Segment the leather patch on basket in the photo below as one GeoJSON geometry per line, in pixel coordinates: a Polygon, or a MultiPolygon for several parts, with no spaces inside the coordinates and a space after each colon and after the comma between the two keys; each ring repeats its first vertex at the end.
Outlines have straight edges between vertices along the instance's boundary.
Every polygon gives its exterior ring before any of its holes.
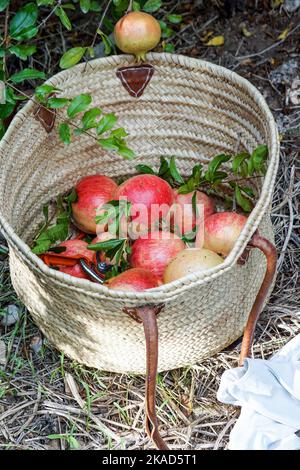
{"type": "Polygon", "coordinates": [[[139,309],[150,309],[154,310],[155,314],[158,315],[164,307],[164,304],[159,304],[154,306],[146,305],[142,307],[125,307],[123,308],[123,312],[125,313],[135,320],[136,322],[141,323],[142,323],[142,320],[139,315],[139,309]]]}
{"type": "Polygon", "coordinates": [[[237,264],[244,266],[248,260],[250,254],[251,248],[252,247],[246,246],[245,250],[244,251],[240,257],[237,262],[237,264]]]}
{"type": "Polygon", "coordinates": [[[119,68],[116,73],[117,77],[121,80],[121,82],[130,95],[137,98],[141,96],[149,83],[153,75],[155,70],[153,66],[149,64],[141,64],[143,65],[128,66],[119,68]]]}
{"type": "Polygon", "coordinates": [[[44,105],[39,105],[35,111],[34,114],[35,118],[42,124],[47,133],[50,133],[53,129],[56,117],[56,111],[47,109],[44,105]]]}

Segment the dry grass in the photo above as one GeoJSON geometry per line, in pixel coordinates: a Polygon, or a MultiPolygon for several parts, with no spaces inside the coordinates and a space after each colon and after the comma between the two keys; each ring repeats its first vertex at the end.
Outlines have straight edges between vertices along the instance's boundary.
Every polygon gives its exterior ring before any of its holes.
{"type": "MultiPolygon", "coordinates": [[[[6,343],[6,363],[0,367],[0,449],[64,449],[68,448],[93,449],[145,449],[152,447],[144,432],[144,378],[131,375],[117,375],[89,369],[69,360],[50,346],[47,340],[43,339],[40,349],[36,346],[42,336],[25,309],[20,305],[10,283],[7,260],[0,259],[0,309],[10,303],[19,304],[22,311],[19,321],[11,327],[0,327],[0,339],[6,343]]],[[[244,41],[235,55],[230,52],[218,55],[216,51],[204,52],[208,59],[224,64],[251,79],[264,93],[281,126],[283,136],[281,160],[273,203],[272,217],[279,255],[277,282],[271,298],[258,324],[253,351],[256,357],[268,358],[300,330],[300,222],[299,211],[300,177],[300,160],[297,152],[300,136],[300,106],[286,106],[285,89],[278,89],[270,82],[267,64],[268,54],[256,54],[255,67],[251,68],[237,57],[253,53],[252,49],[247,51],[244,41]]],[[[226,448],[230,431],[239,413],[238,409],[219,403],[215,398],[223,370],[236,366],[240,345],[236,344],[201,364],[160,374],[158,378],[158,404],[162,435],[172,449],[219,449],[226,448]]],[[[184,29],[177,37],[179,50],[189,54],[191,37],[184,29]]],[[[236,19],[217,19],[219,28],[234,28],[236,19]]],[[[293,52],[293,37],[287,45],[290,54],[298,55],[293,52]]],[[[199,28],[197,20],[190,26],[196,35],[199,28]]],[[[207,20],[215,18],[216,12],[207,11],[207,20]]],[[[278,54],[287,59],[279,44],[278,54]]],[[[197,55],[203,55],[201,45],[197,55]]],[[[45,60],[50,58],[45,48],[45,60]]]]}

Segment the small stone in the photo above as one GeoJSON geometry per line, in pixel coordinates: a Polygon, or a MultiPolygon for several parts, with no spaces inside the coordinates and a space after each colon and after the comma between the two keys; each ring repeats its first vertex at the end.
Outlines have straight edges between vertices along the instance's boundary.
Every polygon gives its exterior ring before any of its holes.
{"type": "Polygon", "coordinates": [[[293,82],[290,89],[287,92],[287,96],[288,100],[292,105],[296,105],[296,106],[300,105],[300,78],[296,78],[293,82]]]}
{"type": "Polygon", "coordinates": [[[39,336],[34,336],[31,341],[30,346],[31,350],[32,349],[37,355],[41,349],[43,342],[42,338],[39,336]]]}
{"type": "Polygon", "coordinates": [[[16,305],[12,304],[9,304],[4,310],[4,314],[1,323],[4,326],[10,326],[15,324],[19,319],[21,315],[21,310],[16,305]]]}
{"type": "Polygon", "coordinates": [[[300,6],[300,0],[285,0],[284,5],[285,10],[291,13],[295,12],[300,6]]]}
{"type": "Polygon", "coordinates": [[[270,72],[268,79],[277,87],[283,84],[290,85],[295,77],[299,74],[299,60],[292,58],[282,64],[274,70],[270,72]]]}

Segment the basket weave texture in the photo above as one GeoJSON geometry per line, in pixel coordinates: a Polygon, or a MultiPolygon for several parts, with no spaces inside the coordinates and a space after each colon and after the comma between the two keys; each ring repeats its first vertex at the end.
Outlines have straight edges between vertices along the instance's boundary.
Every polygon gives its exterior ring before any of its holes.
{"type": "Polygon", "coordinates": [[[260,93],[246,80],[223,68],[203,61],[176,55],[152,53],[148,55],[148,60],[155,68],[154,76],[141,97],[137,99],[129,95],[116,76],[116,68],[133,63],[130,56],[116,56],[92,61],[87,67],[80,65],[53,77],[48,81],[63,91],[62,96],[72,97],[80,93],[90,93],[93,97],[93,104],[118,115],[120,124],[130,133],[128,144],[139,156],[129,163],[121,157],[103,150],[91,137],[84,135],[76,137],[68,147],[59,141],[57,129],[65,111],[60,111],[52,132],[48,134],[34,116],[35,103],[31,101],[17,114],[0,145],[0,225],[9,242],[11,275],[15,291],[31,312],[37,324],[54,345],[75,360],[100,369],[116,372],[145,373],[145,347],[143,328],[121,310],[125,307],[138,306],[145,304],[165,304],[158,318],[159,336],[159,370],[166,370],[194,363],[212,355],[234,341],[241,335],[265,272],[265,259],[258,251],[253,249],[245,266],[238,265],[237,261],[256,230],[273,242],[273,233],[269,215],[269,209],[279,158],[279,147],[277,129],[270,111],[260,93]],[[257,188],[259,199],[233,250],[223,264],[205,273],[194,273],[182,279],[149,291],[137,293],[112,291],[106,287],[67,275],[47,267],[29,248],[41,222],[43,205],[73,186],[83,175],[102,173],[116,178],[136,173],[135,166],[142,163],[157,167],[160,155],[175,155],[179,170],[187,176],[197,162],[206,165],[211,157],[219,153],[253,150],[261,142],[269,146],[269,158],[266,176],[257,188]]]}

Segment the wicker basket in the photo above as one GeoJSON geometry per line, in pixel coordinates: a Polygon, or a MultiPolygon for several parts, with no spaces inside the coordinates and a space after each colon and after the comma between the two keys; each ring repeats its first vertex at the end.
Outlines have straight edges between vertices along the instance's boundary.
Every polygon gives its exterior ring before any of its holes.
{"type": "Polygon", "coordinates": [[[75,360],[100,369],[116,372],[145,373],[145,341],[142,327],[123,312],[123,308],[132,308],[144,305],[165,305],[158,317],[159,345],[158,370],[167,370],[194,363],[214,354],[241,336],[266,271],[266,258],[257,250],[252,250],[246,263],[240,266],[237,262],[258,227],[261,234],[272,241],[273,235],[269,211],[279,157],[279,147],[277,131],[273,118],[262,96],[249,82],[231,71],[203,61],[175,55],[153,53],[148,55],[148,61],[155,67],[155,73],[140,98],[130,96],[116,75],[116,68],[132,64],[132,56],[116,56],[92,61],[87,67],[80,65],[54,76],[49,82],[64,91],[62,96],[70,97],[86,91],[93,96],[95,105],[99,105],[105,112],[115,112],[119,117],[119,122],[130,134],[128,143],[139,157],[132,162],[125,161],[122,157],[102,150],[90,137],[83,135],[76,138],[68,147],[61,143],[56,130],[62,115],[58,115],[52,132],[48,134],[34,115],[36,104],[30,101],[15,117],[0,146],[0,223],[10,248],[10,265],[12,281],[16,292],[32,314],[35,321],[50,341],[59,349],[75,360]],[[233,250],[223,264],[205,273],[194,273],[174,282],[146,292],[137,293],[112,291],[106,287],[64,274],[47,267],[29,248],[32,240],[42,219],[42,206],[52,198],[72,187],[83,175],[102,173],[115,177],[133,174],[138,162],[158,166],[160,155],[175,155],[179,169],[184,174],[189,174],[196,161],[206,165],[210,157],[222,152],[251,151],[260,143],[266,143],[270,149],[267,173],[259,188],[259,199],[233,250]]]}

